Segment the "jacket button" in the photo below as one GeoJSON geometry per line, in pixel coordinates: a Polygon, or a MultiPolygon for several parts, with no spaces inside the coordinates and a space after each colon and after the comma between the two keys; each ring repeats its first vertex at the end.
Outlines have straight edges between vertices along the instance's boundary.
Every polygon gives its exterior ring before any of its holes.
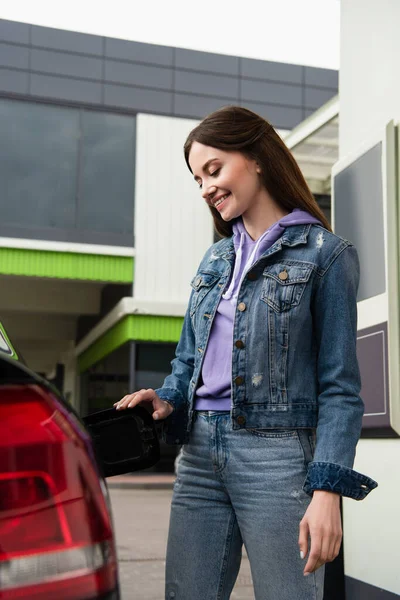
{"type": "Polygon", "coordinates": [[[235,343],[236,348],[240,349],[244,348],[244,344],[242,340],[237,340],[235,343]]]}
{"type": "Polygon", "coordinates": [[[246,419],[245,416],[241,415],[239,416],[238,416],[236,420],[239,425],[243,425],[246,423],[246,419]]]}
{"type": "Polygon", "coordinates": [[[240,312],[242,312],[246,310],[246,304],[244,302],[240,302],[237,307],[240,312]]]}
{"type": "Polygon", "coordinates": [[[258,275],[256,271],[252,271],[254,272],[249,272],[247,275],[247,279],[251,281],[253,281],[257,279],[258,277],[258,275]]]}
{"type": "Polygon", "coordinates": [[[234,383],[237,385],[242,385],[244,382],[244,378],[240,376],[239,376],[235,378],[234,383]]]}
{"type": "Polygon", "coordinates": [[[278,275],[279,279],[283,281],[287,280],[288,278],[288,272],[285,270],[281,272],[278,275]]]}

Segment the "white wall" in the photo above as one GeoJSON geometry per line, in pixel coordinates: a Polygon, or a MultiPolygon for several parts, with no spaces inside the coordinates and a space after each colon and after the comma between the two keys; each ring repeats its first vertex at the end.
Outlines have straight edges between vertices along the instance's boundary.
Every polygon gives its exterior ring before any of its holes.
{"type": "MultiPolygon", "coordinates": [[[[135,272],[134,297],[139,301],[166,304],[177,303],[186,304],[189,294],[191,280],[204,253],[213,242],[213,227],[211,215],[184,160],[183,145],[187,135],[197,122],[191,120],[140,114],[137,120],[135,209],[135,272]]],[[[165,314],[171,314],[169,306],[165,314]]]]}
{"type": "MultiPolygon", "coordinates": [[[[354,150],[377,128],[382,127],[392,118],[400,122],[400,79],[397,74],[400,52],[400,2],[396,0],[342,0],[341,13],[341,57],[339,86],[340,96],[340,157],[354,150]]],[[[355,468],[377,480],[380,485],[361,504],[348,499],[344,501],[345,557],[345,570],[347,575],[400,595],[399,543],[400,537],[400,440],[361,440],[358,446],[355,468]]]]}

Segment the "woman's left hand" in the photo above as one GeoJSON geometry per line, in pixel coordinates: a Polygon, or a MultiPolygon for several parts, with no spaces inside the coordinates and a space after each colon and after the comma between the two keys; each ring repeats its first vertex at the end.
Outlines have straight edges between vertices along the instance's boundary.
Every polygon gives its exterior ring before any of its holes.
{"type": "Polygon", "coordinates": [[[300,524],[299,543],[300,551],[302,558],[306,557],[308,550],[308,542],[311,537],[310,553],[304,571],[304,575],[308,575],[327,562],[331,562],[339,553],[342,537],[342,531],[340,509],[340,495],[330,492],[319,490],[314,491],[312,500],[300,524]]]}

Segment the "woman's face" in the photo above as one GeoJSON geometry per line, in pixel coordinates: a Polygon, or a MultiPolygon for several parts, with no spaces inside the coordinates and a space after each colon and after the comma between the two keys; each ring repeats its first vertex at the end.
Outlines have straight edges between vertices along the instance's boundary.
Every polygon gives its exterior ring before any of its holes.
{"type": "Polygon", "coordinates": [[[225,222],[246,214],[258,201],[265,191],[260,178],[260,168],[255,161],[247,158],[241,153],[236,151],[228,152],[217,149],[194,141],[189,154],[189,161],[194,177],[201,190],[201,194],[208,205],[216,207],[225,222]]]}

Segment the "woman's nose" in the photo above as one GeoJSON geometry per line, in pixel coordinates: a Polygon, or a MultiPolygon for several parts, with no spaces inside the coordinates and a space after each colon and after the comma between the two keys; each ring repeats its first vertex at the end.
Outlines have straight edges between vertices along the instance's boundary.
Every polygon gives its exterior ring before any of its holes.
{"type": "Polygon", "coordinates": [[[203,184],[202,192],[202,196],[205,200],[209,200],[216,193],[217,189],[215,185],[205,185],[203,184]]]}

